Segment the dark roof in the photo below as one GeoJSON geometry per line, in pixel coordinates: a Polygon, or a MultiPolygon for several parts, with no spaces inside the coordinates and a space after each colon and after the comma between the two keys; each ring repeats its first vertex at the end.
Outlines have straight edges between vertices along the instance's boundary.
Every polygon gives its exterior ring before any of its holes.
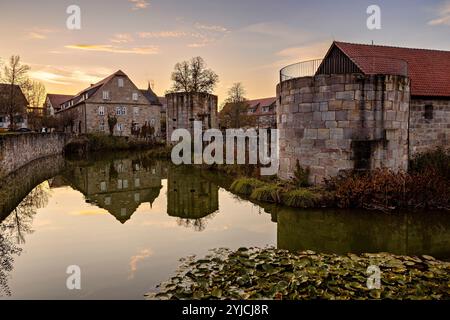
{"type": "MultiPolygon", "coordinates": [[[[24,107],[29,105],[27,104],[29,104],[20,87],[21,86],[15,85],[13,90],[19,95],[20,102],[24,107]]],[[[12,85],[8,84],[0,83],[0,95],[8,95],[10,94],[11,86],[12,85]]]]}
{"type": "Polygon", "coordinates": [[[146,98],[150,103],[151,105],[155,105],[162,106],[162,104],[159,99],[158,97],[153,91],[149,85],[148,89],[140,89],[140,91],[146,98]]]}
{"type": "Polygon", "coordinates": [[[55,94],[47,94],[47,98],[48,98],[50,102],[53,107],[58,107],[61,106],[59,105],[71,99],[75,96],[71,95],[55,94]]]}
{"type": "MultiPolygon", "coordinates": [[[[450,51],[445,51],[425,49],[420,49],[396,47],[376,45],[355,44],[342,42],[334,42],[332,48],[336,46],[345,54],[364,72],[373,69],[370,59],[365,59],[361,57],[375,57],[392,59],[391,60],[394,65],[396,59],[405,61],[407,63],[408,75],[411,80],[411,96],[450,97],[450,51]]],[[[390,66],[382,65],[383,69],[390,66]]],[[[396,68],[393,64],[391,67],[396,68]]]]}

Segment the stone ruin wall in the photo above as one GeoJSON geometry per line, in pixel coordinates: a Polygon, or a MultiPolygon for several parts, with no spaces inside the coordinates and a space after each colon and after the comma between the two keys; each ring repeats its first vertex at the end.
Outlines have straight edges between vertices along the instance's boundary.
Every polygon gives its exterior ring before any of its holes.
{"type": "Polygon", "coordinates": [[[450,98],[444,98],[439,99],[433,98],[420,98],[412,97],[410,111],[410,148],[411,156],[434,148],[438,146],[450,147],[450,98]]]}
{"type": "Polygon", "coordinates": [[[202,121],[204,130],[212,128],[218,128],[218,98],[214,95],[203,93],[171,93],[166,95],[167,105],[166,127],[167,137],[167,143],[171,144],[171,137],[172,133],[175,129],[182,128],[189,130],[193,136],[194,121],[202,121]]]}

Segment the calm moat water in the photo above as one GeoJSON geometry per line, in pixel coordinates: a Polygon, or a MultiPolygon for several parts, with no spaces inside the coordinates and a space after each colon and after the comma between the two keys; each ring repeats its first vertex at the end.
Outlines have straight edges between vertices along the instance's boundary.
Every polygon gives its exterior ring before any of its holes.
{"type": "Polygon", "coordinates": [[[274,246],[295,251],[309,249],[319,252],[340,254],[370,252],[387,252],[412,255],[428,254],[447,261],[450,257],[450,220],[447,212],[423,212],[386,214],[358,211],[316,210],[297,210],[269,207],[264,208],[235,196],[226,190],[230,180],[214,172],[201,171],[188,167],[176,167],[167,162],[154,160],[140,153],[130,154],[103,155],[84,160],[68,160],[61,157],[48,158],[33,162],[0,183],[0,298],[30,299],[143,299],[143,295],[156,285],[170,277],[179,264],[179,259],[192,254],[205,255],[209,249],[221,247],[236,248],[244,246],[274,246]],[[67,290],[66,285],[66,268],[72,264],[81,267],[81,290],[67,290]]]}

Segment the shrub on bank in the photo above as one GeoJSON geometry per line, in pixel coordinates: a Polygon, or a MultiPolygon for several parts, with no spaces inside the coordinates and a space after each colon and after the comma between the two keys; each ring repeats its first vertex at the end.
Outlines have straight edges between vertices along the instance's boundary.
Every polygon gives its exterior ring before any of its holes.
{"type": "Polygon", "coordinates": [[[317,193],[309,189],[303,188],[295,189],[287,192],[283,195],[282,200],[283,204],[290,207],[303,208],[310,208],[318,206],[321,204],[321,196],[317,193]]]}
{"type": "Polygon", "coordinates": [[[283,188],[275,184],[268,184],[256,188],[251,192],[250,198],[257,201],[273,203],[279,203],[283,202],[281,200],[283,192],[283,188]]]}
{"type": "Polygon", "coordinates": [[[450,181],[450,149],[445,149],[441,147],[437,148],[427,152],[421,153],[413,157],[410,162],[409,167],[411,173],[422,173],[428,170],[433,170],[437,172],[448,181],[450,181]]]}
{"type": "Polygon", "coordinates": [[[330,179],[326,181],[326,187],[328,191],[334,193],[336,205],[341,208],[357,208],[390,210],[394,209],[409,208],[450,208],[450,199],[449,201],[450,188],[448,183],[437,171],[429,169],[419,173],[394,172],[387,169],[377,169],[370,172],[359,173],[355,172],[346,173],[330,179]]]}
{"type": "Polygon", "coordinates": [[[264,185],[264,182],[254,178],[240,178],[236,180],[235,180],[230,187],[231,191],[236,193],[239,194],[248,196],[251,195],[254,190],[255,189],[264,185]]]}

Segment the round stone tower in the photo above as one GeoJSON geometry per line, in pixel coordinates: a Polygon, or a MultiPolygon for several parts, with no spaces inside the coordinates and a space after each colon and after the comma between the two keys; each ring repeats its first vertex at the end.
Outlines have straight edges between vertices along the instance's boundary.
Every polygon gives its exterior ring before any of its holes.
{"type": "Polygon", "coordinates": [[[297,160],[302,167],[310,170],[310,183],[321,184],[325,178],[337,175],[341,170],[357,169],[364,170],[378,168],[387,168],[395,170],[406,170],[408,163],[408,118],[410,94],[410,81],[406,75],[373,74],[369,75],[358,72],[352,72],[337,74],[319,74],[320,68],[311,76],[283,79],[277,87],[277,121],[280,138],[280,163],[279,176],[286,180],[293,176],[297,160]]]}

